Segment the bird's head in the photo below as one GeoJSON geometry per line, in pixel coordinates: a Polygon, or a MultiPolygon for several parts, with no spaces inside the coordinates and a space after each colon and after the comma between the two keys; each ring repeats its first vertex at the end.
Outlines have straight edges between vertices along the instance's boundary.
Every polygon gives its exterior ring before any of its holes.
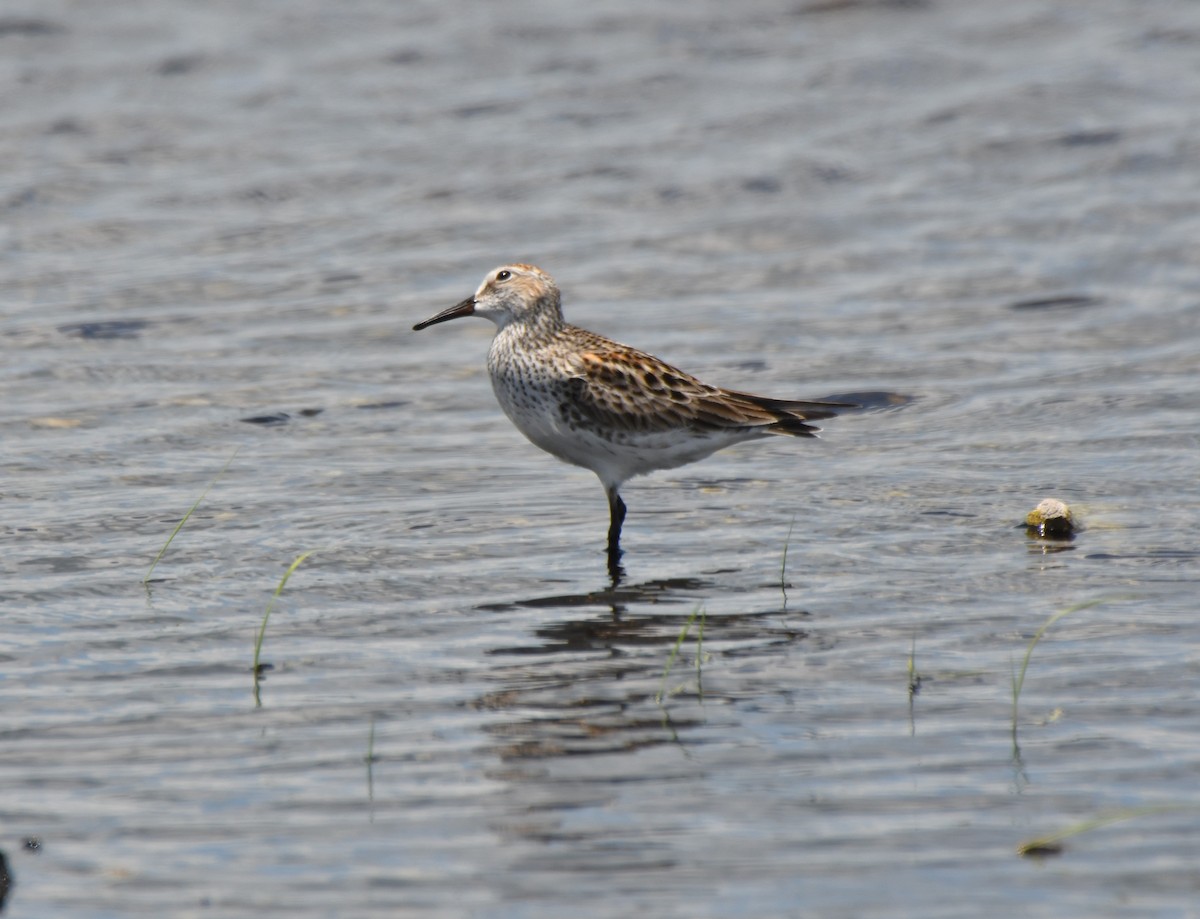
{"type": "Polygon", "coordinates": [[[517,321],[535,325],[547,322],[553,325],[561,322],[560,294],[557,285],[550,276],[537,267],[527,264],[513,264],[499,267],[489,272],[473,296],[414,326],[414,330],[420,330],[432,325],[465,316],[475,315],[490,319],[499,329],[517,321]]]}

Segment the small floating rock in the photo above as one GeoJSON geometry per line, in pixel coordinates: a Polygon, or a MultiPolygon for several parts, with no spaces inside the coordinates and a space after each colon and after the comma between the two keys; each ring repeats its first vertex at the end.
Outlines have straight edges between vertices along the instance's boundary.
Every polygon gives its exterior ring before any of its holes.
{"type": "Polygon", "coordinates": [[[1039,537],[1058,539],[1070,539],[1075,533],[1075,524],[1071,510],[1065,503],[1057,499],[1048,498],[1043,500],[1025,517],[1025,526],[1039,537]]]}

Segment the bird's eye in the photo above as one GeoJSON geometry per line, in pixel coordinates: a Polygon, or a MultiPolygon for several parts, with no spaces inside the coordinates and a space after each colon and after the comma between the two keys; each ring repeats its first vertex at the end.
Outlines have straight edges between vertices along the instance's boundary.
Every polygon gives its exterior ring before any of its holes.
{"type": "Polygon", "coordinates": [[[498,272],[496,276],[496,281],[505,281],[511,278],[511,272],[506,269],[498,272]]]}

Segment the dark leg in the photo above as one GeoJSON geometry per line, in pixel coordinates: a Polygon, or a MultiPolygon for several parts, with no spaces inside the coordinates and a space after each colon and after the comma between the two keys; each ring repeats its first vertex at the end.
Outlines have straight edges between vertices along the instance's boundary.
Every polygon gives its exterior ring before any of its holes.
{"type": "Polygon", "coordinates": [[[618,494],[616,487],[605,489],[608,497],[610,512],[610,524],[607,549],[609,569],[611,573],[619,570],[619,561],[622,553],[619,544],[621,531],[626,512],[626,506],[618,494]]]}

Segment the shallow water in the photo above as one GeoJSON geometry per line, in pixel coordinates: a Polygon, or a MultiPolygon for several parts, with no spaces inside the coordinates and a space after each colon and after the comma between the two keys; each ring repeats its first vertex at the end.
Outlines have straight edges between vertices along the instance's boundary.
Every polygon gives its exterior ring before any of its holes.
{"type": "Polygon", "coordinates": [[[1198,915],[1197,523],[1200,210],[1197,206],[1200,8],[1191,3],[873,3],[631,4],[593,4],[29,4],[0,16],[0,71],[11,90],[0,118],[3,436],[0,733],[0,845],[13,879],[6,916],[286,915],[1010,916],[1198,915]],[[798,399],[884,389],[913,396],[909,406],[830,420],[820,441],[752,443],[628,485],[624,583],[611,590],[604,566],[605,500],[594,475],[558,464],[523,441],[496,408],[483,366],[491,325],[465,321],[411,334],[411,324],[469,294],[492,265],[515,259],[537,262],[561,281],[570,320],[651,351],[715,383],[798,399]],[[1071,503],[1084,527],[1070,544],[1032,540],[1018,524],[1048,494],[1071,503]],[[1057,858],[1020,859],[1017,844],[1092,818],[1163,807],[1066,840],[1057,858]],[[271,612],[259,708],[249,665],[262,613],[291,560],[311,549],[271,612]],[[1073,606],[1032,651],[1013,734],[1012,673],[1048,616],[1073,606]],[[233,455],[144,588],[153,554],[233,455]]]}

